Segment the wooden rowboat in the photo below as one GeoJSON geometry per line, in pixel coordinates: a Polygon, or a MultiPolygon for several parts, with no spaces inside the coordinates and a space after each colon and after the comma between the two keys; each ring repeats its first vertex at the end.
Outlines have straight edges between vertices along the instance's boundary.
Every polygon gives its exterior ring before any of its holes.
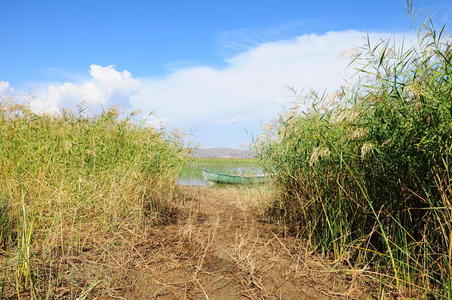
{"type": "Polygon", "coordinates": [[[250,176],[233,175],[215,172],[207,170],[202,170],[202,172],[204,179],[210,182],[216,183],[227,184],[246,184],[261,183],[265,183],[267,178],[265,174],[262,175],[250,176]]]}

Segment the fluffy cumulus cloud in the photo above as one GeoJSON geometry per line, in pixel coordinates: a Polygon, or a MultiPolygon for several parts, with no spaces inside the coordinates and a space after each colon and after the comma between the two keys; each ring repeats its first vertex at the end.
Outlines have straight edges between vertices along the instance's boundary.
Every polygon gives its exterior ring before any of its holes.
{"type": "MultiPolygon", "coordinates": [[[[245,123],[249,126],[260,126],[260,121],[275,117],[280,110],[281,104],[287,103],[293,95],[288,91],[287,86],[299,89],[311,89],[333,91],[340,87],[354,70],[347,67],[349,60],[339,56],[343,51],[363,44],[366,33],[351,30],[346,31],[304,35],[288,40],[260,44],[225,60],[225,67],[219,68],[208,66],[187,67],[171,71],[163,76],[148,78],[134,78],[130,72],[117,70],[114,66],[91,65],[88,78],[80,82],[69,82],[54,84],[39,92],[31,102],[34,109],[43,112],[55,112],[63,107],[73,105],[81,101],[94,106],[104,106],[117,105],[132,109],[139,109],[145,112],[155,111],[158,117],[153,119],[151,123],[161,123],[164,118],[172,126],[196,126],[209,123],[219,126],[232,125],[245,123]]],[[[394,38],[402,41],[402,34],[370,33],[371,40],[394,38]]],[[[8,83],[0,82],[0,96],[3,90],[11,89],[8,83]]]]}
{"type": "Polygon", "coordinates": [[[117,105],[126,105],[129,98],[140,90],[141,85],[139,80],[132,78],[131,72],[125,71],[119,72],[112,66],[108,66],[90,65],[89,79],[81,83],[77,83],[67,82],[48,86],[47,90],[37,95],[30,103],[33,109],[40,112],[54,113],[65,107],[71,107],[75,104],[82,102],[92,106],[100,105],[104,106],[117,105]]]}

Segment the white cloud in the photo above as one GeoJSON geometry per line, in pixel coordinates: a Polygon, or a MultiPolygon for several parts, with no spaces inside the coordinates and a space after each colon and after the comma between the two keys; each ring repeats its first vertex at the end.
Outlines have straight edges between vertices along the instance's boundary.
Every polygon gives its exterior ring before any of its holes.
{"type": "MultiPolygon", "coordinates": [[[[169,72],[164,76],[148,78],[134,78],[130,72],[116,70],[114,66],[91,65],[88,78],[79,82],[69,82],[53,84],[46,87],[44,91],[39,92],[31,102],[33,109],[43,112],[55,112],[64,107],[74,105],[81,101],[93,106],[103,106],[118,105],[131,109],[139,109],[147,113],[155,110],[157,117],[150,122],[155,125],[165,123],[171,126],[195,126],[210,124],[224,124],[242,121],[236,118],[227,119],[227,116],[235,115],[246,116],[247,123],[254,122],[256,128],[260,126],[262,121],[275,117],[283,105],[291,100],[291,94],[286,87],[290,86],[299,89],[311,89],[333,91],[341,86],[354,70],[347,67],[348,59],[339,56],[343,51],[363,44],[366,33],[351,30],[347,31],[303,35],[292,39],[261,44],[229,58],[225,62],[227,67],[217,68],[206,66],[187,67],[169,72]]],[[[371,40],[393,37],[401,41],[402,34],[370,33],[371,40]]],[[[0,82],[0,91],[10,89],[8,82],[0,82]]]]}
{"type": "MultiPolygon", "coordinates": [[[[164,116],[170,121],[177,120],[189,122],[210,119],[223,119],[225,115],[237,114],[264,119],[276,114],[282,103],[287,103],[291,96],[286,86],[310,89],[333,91],[340,87],[344,82],[344,78],[348,78],[354,71],[350,68],[346,68],[349,63],[348,59],[337,57],[343,51],[363,44],[365,34],[357,31],[344,31],[342,32],[331,32],[320,35],[313,34],[300,36],[295,39],[262,44],[232,57],[226,61],[227,67],[219,69],[207,66],[191,67],[172,72],[162,77],[141,79],[142,87],[139,92],[131,97],[132,106],[147,110],[156,109],[158,114],[164,116]]],[[[371,39],[387,38],[392,35],[383,33],[373,33],[371,39]]]]}
{"type": "Polygon", "coordinates": [[[53,84],[49,86],[46,91],[38,95],[30,102],[33,109],[39,112],[55,113],[63,107],[72,106],[81,102],[91,105],[100,105],[107,106],[113,104],[127,104],[128,98],[138,91],[140,87],[140,83],[138,79],[132,78],[131,72],[125,71],[119,72],[112,66],[108,66],[90,65],[90,78],[84,82],[78,83],[67,82],[59,84],[53,84]]]}

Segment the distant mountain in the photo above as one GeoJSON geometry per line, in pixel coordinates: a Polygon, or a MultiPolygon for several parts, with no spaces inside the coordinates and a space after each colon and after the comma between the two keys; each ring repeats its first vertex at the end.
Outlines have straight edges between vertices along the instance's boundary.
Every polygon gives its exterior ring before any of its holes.
{"type": "Polygon", "coordinates": [[[256,157],[256,155],[255,151],[249,150],[240,150],[228,148],[212,148],[208,149],[193,149],[191,153],[191,156],[195,158],[252,158],[256,157]]]}

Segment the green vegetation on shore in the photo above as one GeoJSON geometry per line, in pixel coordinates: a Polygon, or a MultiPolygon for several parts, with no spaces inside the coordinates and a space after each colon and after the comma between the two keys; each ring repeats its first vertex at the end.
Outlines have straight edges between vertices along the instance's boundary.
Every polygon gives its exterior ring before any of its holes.
{"type": "Polygon", "coordinates": [[[296,233],[308,238],[316,249],[352,266],[361,267],[365,274],[381,278],[384,291],[407,297],[432,297],[440,299],[452,299],[452,180],[450,172],[452,119],[451,92],[452,52],[450,40],[443,32],[428,28],[419,34],[418,45],[403,50],[391,48],[391,42],[382,41],[375,45],[370,43],[353,55],[354,64],[365,78],[353,89],[344,89],[331,97],[311,95],[304,100],[311,105],[310,111],[301,113],[295,108],[279,119],[259,141],[261,158],[279,191],[278,200],[267,210],[271,216],[288,224],[296,233]]]}
{"type": "Polygon", "coordinates": [[[121,116],[115,109],[95,116],[86,116],[82,109],[78,114],[66,112],[56,116],[34,114],[25,106],[0,103],[0,249],[4,254],[0,279],[0,290],[4,295],[28,298],[53,298],[61,285],[71,288],[66,296],[70,298],[83,293],[83,289],[94,284],[87,274],[89,268],[78,269],[77,265],[81,260],[78,255],[92,252],[91,257],[109,257],[115,250],[131,243],[125,236],[138,238],[148,224],[152,224],[168,210],[167,201],[172,197],[176,179],[186,159],[182,146],[177,139],[170,139],[163,133],[152,128],[139,125],[133,120],[134,115],[121,116]]]}
{"type": "Polygon", "coordinates": [[[258,160],[254,158],[191,158],[190,163],[190,165],[202,167],[203,166],[231,166],[235,167],[236,166],[255,166],[258,162],[258,160]]]}
{"type": "Polygon", "coordinates": [[[191,158],[187,164],[183,169],[181,173],[181,177],[186,178],[202,178],[202,174],[201,170],[204,169],[220,172],[224,172],[230,174],[234,174],[241,175],[240,170],[245,170],[244,173],[258,169],[258,160],[254,158],[191,158]]]}

